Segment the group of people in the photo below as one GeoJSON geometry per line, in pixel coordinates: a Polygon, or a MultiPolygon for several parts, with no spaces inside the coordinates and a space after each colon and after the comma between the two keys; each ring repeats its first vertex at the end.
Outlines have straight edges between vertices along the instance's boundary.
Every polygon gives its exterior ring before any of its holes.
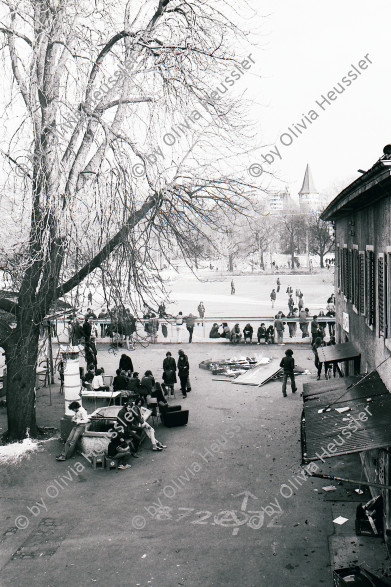
{"type": "MultiPolygon", "coordinates": [[[[172,357],[172,353],[168,351],[163,361],[163,370],[162,383],[157,382],[151,370],[147,370],[141,378],[134,368],[131,357],[123,353],[120,358],[119,365],[113,381],[113,392],[122,391],[122,398],[126,396],[123,406],[117,415],[117,423],[114,427],[116,432],[111,436],[108,448],[108,456],[120,460],[119,469],[126,469],[130,467],[128,460],[129,456],[137,456],[136,454],[143,432],[150,438],[153,451],[160,451],[167,447],[157,440],[154,429],[143,419],[140,408],[152,398],[156,398],[159,408],[164,411],[168,406],[167,397],[174,397],[174,387],[177,382],[177,372],[180,382],[182,394],[184,399],[191,390],[189,373],[190,367],[187,355],[180,348],[177,361],[172,357]]],[[[68,437],[61,454],[55,458],[59,461],[65,461],[73,455],[80,437],[82,436],[89,421],[89,417],[85,409],[77,401],[69,403],[69,409],[75,413],[72,419],[75,425],[68,437]]],[[[84,387],[89,385],[96,391],[109,391],[109,386],[103,385],[102,369],[95,370],[94,365],[90,365],[87,373],[81,382],[84,387]]]]}
{"type": "Polygon", "coordinates": [[[138,372],[134,371],[132,360],[128,355],[122,354],[120,359],[119,366],[113,381],[113,391],[118,391],[129,392],[129,395],[136,395],[145,398],[149,396],[156,398],[159,403],[167,404],[165,397],[174,397],[174,387],[177,382],[177,372],[180,381],[181,391],[184,399],[191,390],[190,377],[190,366],[188,358],[181,348],[178,352],[177,362],[171,352],[167,351],[163,364],[163,368],[162,383],[156,381],[151,370],[147,370],[141,378],[138,372]]]}
{"type": "MultiPolygon", "coordinates": [[[[215,323],[213,324],[209,334],[209,338],[224,338],[237,345],[243,339],[245,343],[252,343],[254,334],[253,326],[250,323],[246,324],[242,332],[240,328],[239,323],[235,324],[231,331],[226,321],[221,324],[215,323]]],[[[273,325],[269,325],[267,329],[264,323],[262,323],[257,330],[257,344],[261,344],[261,340],[264,339],[266,344],[270,344],[274,343],[275,330],[273,325]]]]}

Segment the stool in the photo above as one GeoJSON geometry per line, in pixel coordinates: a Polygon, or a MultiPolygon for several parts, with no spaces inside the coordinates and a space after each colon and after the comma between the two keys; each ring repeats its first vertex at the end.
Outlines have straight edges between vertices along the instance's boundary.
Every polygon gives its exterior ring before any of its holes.
{"type": "Polygon", "coordinates": [[[104,463],[105,469],[110,469],[108,470],[114,469],[118,469],[119,460],[118,459],[106,456],[104,458],[104,463]]]}
{"type": "Polygon", "coordinates": [[[102,454],[97,454],[92,456],[92,459],[91,464],[93,469],[102,468],[102,469],[105,468],[105,456],[102,452],[102,454]]]}

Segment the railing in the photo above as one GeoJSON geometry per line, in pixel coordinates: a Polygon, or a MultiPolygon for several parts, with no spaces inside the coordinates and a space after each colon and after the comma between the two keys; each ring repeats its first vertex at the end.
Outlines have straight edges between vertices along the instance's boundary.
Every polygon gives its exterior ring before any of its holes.
{"type": "MultiPolygon", "coordinates": [[[[229,316],[223,317],[206,317],[202,319],[195,317],[195,324],[193,334],[193,342],[202,342],[223,341],[226,339],[213,339],[209,338],[209,333],[213,324],[216,323],[219,325],[226,321],[231,331],[235,324],[238,324],[242,333],[245,324],[250,323],[254,328],[253,340],[257,340],[257,330],[261,323],[264,323],[266,327],[274,323],[274,316],[242,317],[229,316]]],[[[137,333],[135,339],[148,343],[177,342],[177,327],[175,318],[158,319],[159,324],[159,328],[155,339],[144,330],[145,324],[150,324],[150,321],[141,319],[136,322],[137,333]],[[164,324],[167,328],[167,337],[163,337],[162,330],[164,324]]],[[[52,328],[55,333],[54,343],[56,339],[61,343],[68,343],[70,334],[70,325],[67,321],[56,319],[52,324],[52,328]]],[[[112,321],[105,319],[91,321],[92,326],[96,328],[97,333],[96,342],[109,342],[113,339],[106,334],[108,328],[112,326],[112,321]]],[[[298,327],[300,320],[299,318],[290,318],[284,317],[282,319],[285,324],[296,322],[298,337],[301,341],[301,331],[298,327]]],[[[184,323],[180,328],[180,337],[179,342],[187,342],[189,334],[184,323]]],[[[335,323],[335,317],[318,317],[317,322],[326,326],[329,323],[335,323]]],[[[312,317],[309,315],[307,323],[309,328],[312,317]]],[[[285,336],[289,333],[287,326],[285,330],[285,336]]]]}

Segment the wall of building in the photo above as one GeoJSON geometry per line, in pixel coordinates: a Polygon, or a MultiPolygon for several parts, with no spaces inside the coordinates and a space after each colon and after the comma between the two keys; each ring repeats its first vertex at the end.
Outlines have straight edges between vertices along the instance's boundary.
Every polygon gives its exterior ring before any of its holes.
{"type": "MultiPolygon", "coordinates": [[[[335,271],[336,299],[336,320],[338,324],[337,333],[338,338],[337,342],[345,342],[347,336],[352,343],[361,351],[361,372],[372,370],[384,360],[391,356],[391,323],[388,334],[388,340],[379,335],[378,318],[378,286],[377,263],[378,253],[384,253],[391,252],[391,197],[383,199],[372,206],[356,212],[337,220],[335,224],[336,238],[336,243],[342,250],[345,244],[348,249],[353,249],[356,244],[359,251],[365,251],[368,244],[374,247],[375,267],[376,315],[374,327],[368,326],[366,318],[358,314],[353,305],[338,289],[338,271],[335,271]],[[349,316],[349,333],[344,332],[342,328],[343,318],[343,312],[347,312],[349,316]]],[[[391,359],[378,369],[379,374],[391,393],[391,359]]],[[[389,276],[391,275],[389,266],[389,276]]]]}

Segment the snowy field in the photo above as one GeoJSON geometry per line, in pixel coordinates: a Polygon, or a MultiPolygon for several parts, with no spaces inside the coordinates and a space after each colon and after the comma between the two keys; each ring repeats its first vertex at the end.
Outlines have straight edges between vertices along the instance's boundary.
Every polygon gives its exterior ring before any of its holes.
{"type": "Polygon", "coordinates": [[[170,303],[166,304],[167,312],[174,315],[181,311],[185,314],[192,313],[198,315],[197,308],[199,302],[203,301],[206,311],[206,316],[266,316],[277,313],[281,308],[286,314],[288,295],[285,291],[289,285],[293,288],[295,294],[296,288],[300,288],[304,295],[305,306],[309,308],[312,314],[326,307],[327,299],[333,292],[333,271],[324,270],[320,273],[304,275],[280,275],[281,287],[273,311],[271,306],[270,295],[272,288],[276,288],[276,282],[278,275],[262,275],[222,276],[212,271],[203,271],[199,280],[189,272],[181,270],[180,274],[170,272],[170,280],[167,287],[170,292],[170,303]],[[236,291],[235,295],[231,295],[231,279],[233,279],[236,291]]]}

